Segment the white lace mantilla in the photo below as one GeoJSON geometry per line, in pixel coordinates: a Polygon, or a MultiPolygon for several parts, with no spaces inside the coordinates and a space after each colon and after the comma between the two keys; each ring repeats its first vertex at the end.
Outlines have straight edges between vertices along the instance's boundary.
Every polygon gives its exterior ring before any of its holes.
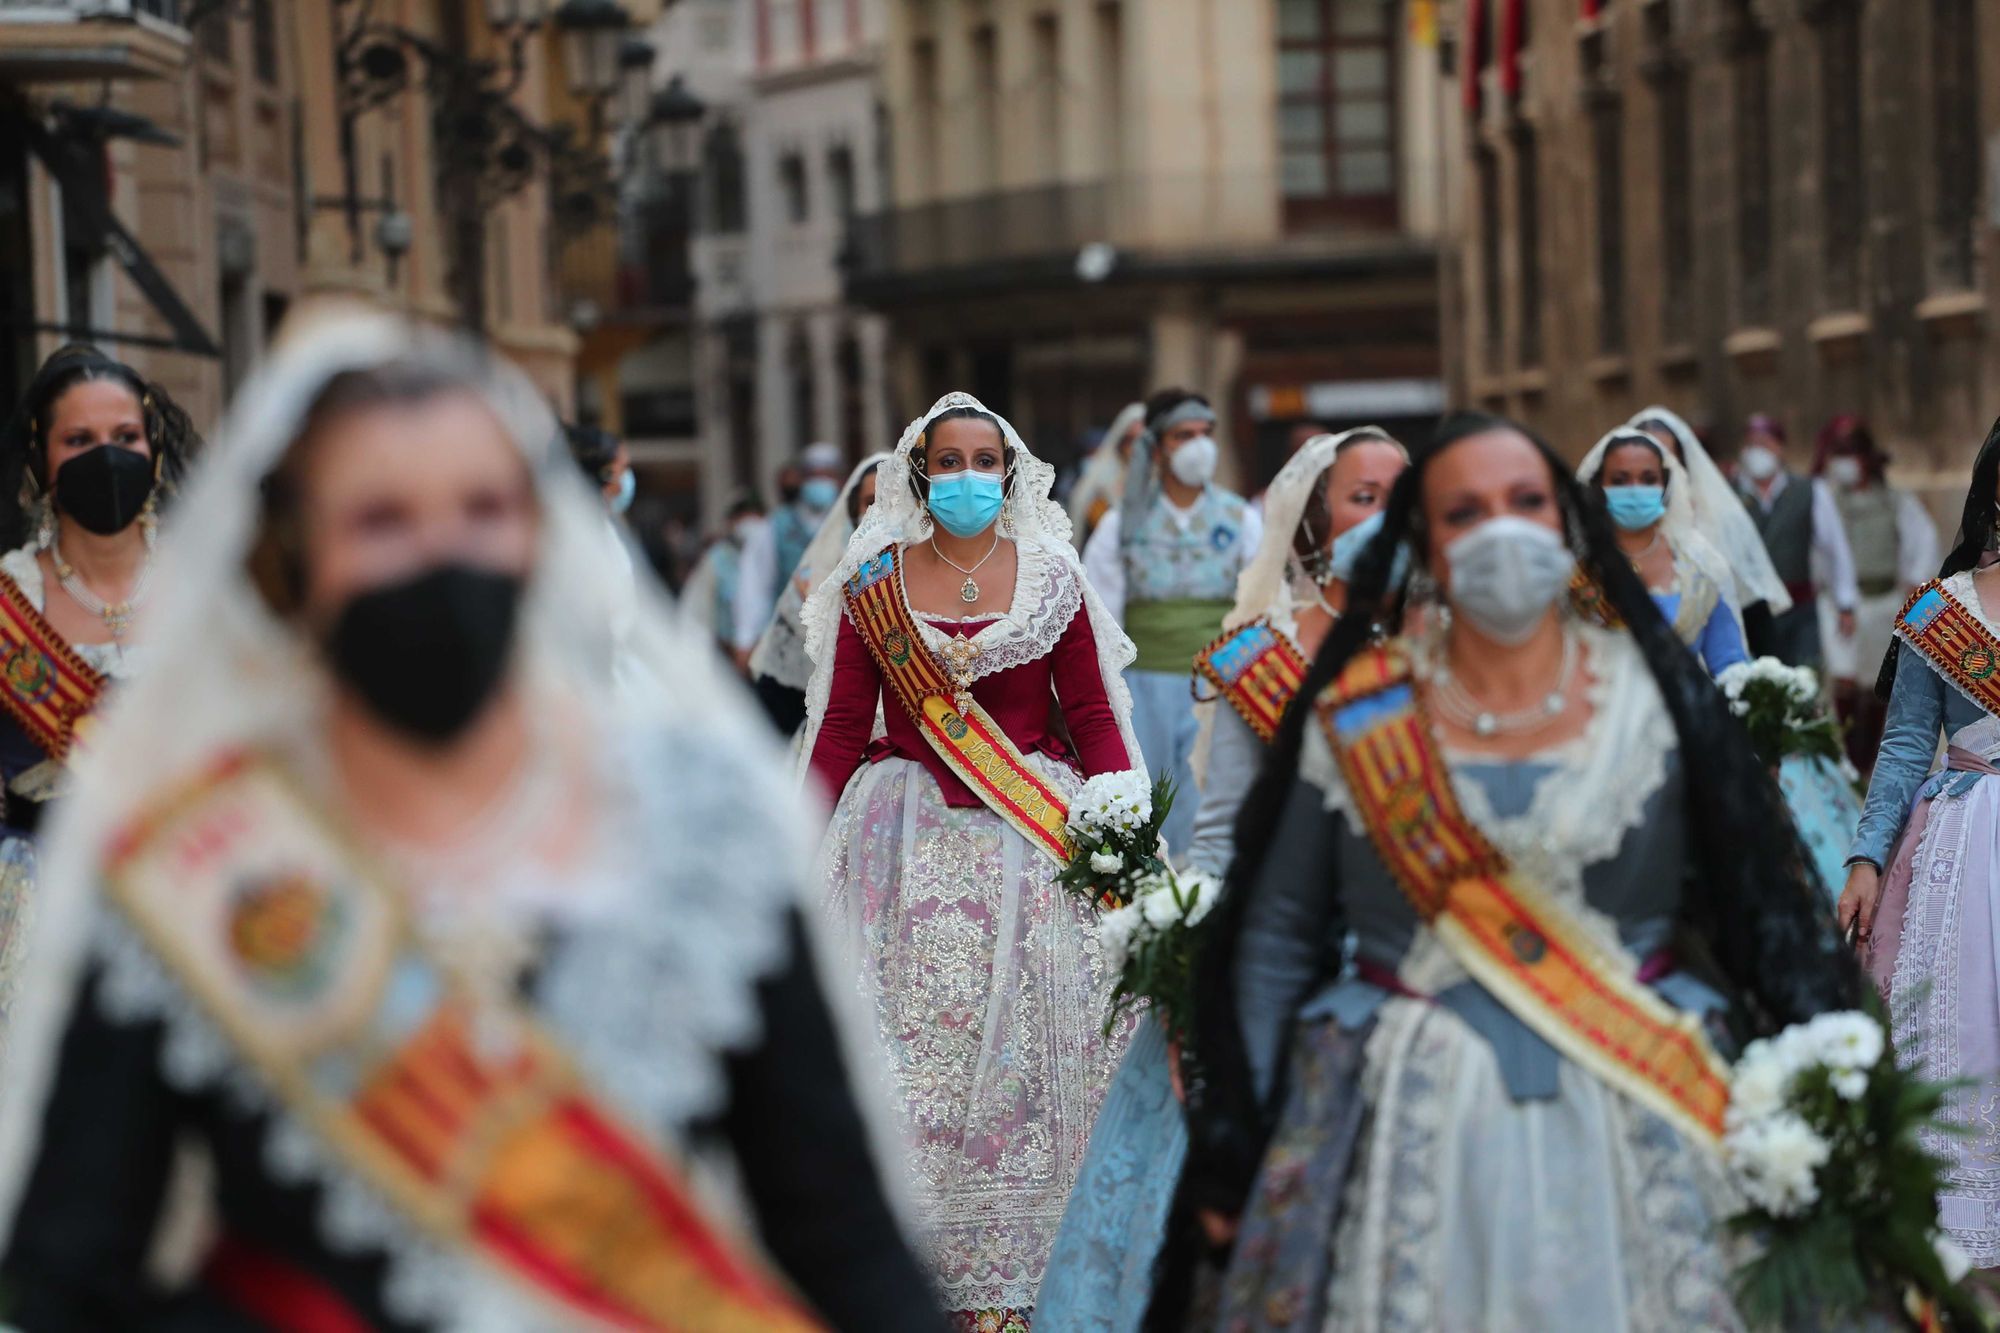
{"type": "MultiPolygon", "coordinates": [[[[1454,792],[1465,813],[1507,857],[1514,869],[1550,891],[1611,957],[1625,954],[1615,922],[1588,904],[1583,889],[1583,871],[1616,855],[1629,833],[1643,822],[1648,804],[1664,784],[1677,733],[1641,653],[1624,634],[1580,624],[1593,716],[1579,736],[1530,758],[1552,766],[1521,815],[1501,818],[1494,810],[1483,785],[1461,772],[1464,763],[1492,762],[1487,756],[1446,752],[1454,792]]],[[[1321,727],[1307,727],[1299,774],[1322,791],[1324,807],[1359,827],[1350,793],[1321,727]]],[[[1402,967],[1403,980],[1417,990],[1432,994],[1466,977],[1431,931],[1421,928],[1402,967]]]]}
{"type": "MultiPolygon", "coordinates": [[[[622,845],[607,860],[621,870],[610,908],[581,909],[558,920],[533,994],[538,1013],[597,1093],[671,1153],[678,1150],[688,1125],[725,1107],[727,1053],[753,1047],[762,1036],[757,984],[789,959],[788,910],[800,906],[802,857],[768,854],[772,831],[764,814],[787,799],[765,772],[743,762],[713,736],[668,733],[612,746],[603,754],[602,774],[700,774],[700,782],[617,784],[609,825],[622,845]]],[[[561,1333],[579,1326],[526,1288],[504,1280],[470,1251],[440,1245],[341,1159],[248,1065],[207,1013],[116,909],[100,901],[90,951],[101,969],[100,1006],[117,1023],[162,1022],[162,1073],[184,1091],[222,1091],[244,1112],[269,1119],[263,1158],[276,1180],[320,1187],[318,1233],[335,1250],[386,1255],[383,1304],[400,1319],[448,1333],[561,1333]]]]}

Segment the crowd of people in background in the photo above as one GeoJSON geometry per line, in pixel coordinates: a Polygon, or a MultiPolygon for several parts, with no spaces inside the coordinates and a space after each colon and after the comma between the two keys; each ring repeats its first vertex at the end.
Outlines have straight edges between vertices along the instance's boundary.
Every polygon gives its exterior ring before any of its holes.
{"type": "MultiPolygon", "coordinates": [[[[864,457],[815,443],[779,474],[771,508],[740,494],[665,601],[652,574],[669,533],[632,531],[641,482],[625,442],[592,424],[560,425],[517,373],[453,339],[354,311],[307,323],[245,388],[211,450],[161,388],[94,348],[63,348],[41,369],[0,446],[0,1323],[30,1333],[135,1326],[164,1308],[200,1327],[283,1327],[304,1300],[333,1328],[530,1329],[546,1311],[605,1326],[868,1330],[872,1333],[1131,1333],[1160,1328],[1738,1328],[1740,1226],[1715,1174],[1740,1044],[1860,1008],[1864,971],[1889,1002],[1896,1047],[1968,1105],[2000,1090],[1992,907],[2000,885],[2000,538],[2000,425],[1978,454],[1952,550],[1864,420],[1835,416],[1807,459],[1774,416],[1750,416],[1723,462],[1676,412],[1652,406],[1567,460],[1518,422],[1458,412],[1419,443],[1367,424],[1297,428],[1273,477],[1228,468],[1218,406],[1173,385],[1122,408],[1063,480],[999,412],[954,391],[864,457]],[[1805,687],[1842,725],[1839,747],[1767,754],[1723,697],[1755,671],[1805,687]],[[1177,1004],[1121,1005],[1136,933],[1207,919],[1177,1004]],[[172,1297],[141,1276],[173,1206],[207,1219],[172,1297]],[[1078,851],[1086,831],[1145,827],[1152,849],[1078,851]],[[208,1175],[177,1189],[184,1142],[208,1156],[208,1175]]],[[[1978,1118],[1922,1140],[1944,1164],[1936,1243],[2000,1269],[2000,1131],[1978,1118]]]]}

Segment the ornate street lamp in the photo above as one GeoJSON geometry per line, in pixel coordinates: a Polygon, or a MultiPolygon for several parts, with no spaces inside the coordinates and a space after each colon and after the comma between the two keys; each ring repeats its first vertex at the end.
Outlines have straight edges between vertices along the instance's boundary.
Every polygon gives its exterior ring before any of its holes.
{"type": "Polygon", "coordinates": [[[650,113],[645,122],[649,156],[654,169],[669,178],[693,173],[700,163],[700,130],[707,106],[686,87],[681,77],[677,75],[651,99],[650,113]]]}
{"type": "Polygon", "coordinates": [[[619,118],[624,125],[636,131],[643,126],[649,110],[652,87],[651,73],[657,53],[651,43],[639,38],[627,38],[621,47],[620,56],[619,118]]]}
{"type": "Polygon", "coordinates": [[[618,0],[566,0],[555,10],[554,21],[564,35],[565,57],[571,91],[577,98],[607,98],[619,87],[621,47],[624,35],[630,24],[630,16],[618,0]]]}

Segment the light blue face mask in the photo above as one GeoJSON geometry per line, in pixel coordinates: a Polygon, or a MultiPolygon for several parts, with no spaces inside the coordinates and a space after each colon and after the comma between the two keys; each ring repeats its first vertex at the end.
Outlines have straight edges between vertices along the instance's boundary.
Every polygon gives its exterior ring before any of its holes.
{"type": "Polygon", "coordinates": [[[1607,509],[1614,523],[1624,531],[1641,531],[1659,522],[1666,513],[1664,486],[1607,486],[1603,490],[1607,509]]]}
{"type": "Polygon", "coordinates": [[[611,497],[610,510],[613,515],[624,515],[630,508],[636,495],[636,477],[634,471],[628,467],[622,472],[617,492],[611,497]]]}
{"type": "Polygon", "coordinates": [[[975,536],[991,527],[1000,514],[1005,498],[1004,478],[997,474],[981,472],[961,472],[934,478],[929,483],[928,507],[935,518],[950,533],[963,539],[975,536]]]}
{"type": "Polygon", "coordinates": [[[839,497],[840,488],[838,483],[829,478],[815,477],[805,482],[800,489],[800,500],[808,508],[816,512],[824,512],[830,509],[839,497]]]}
{"type": "MultiPolygon", "coordinates": [[[[1379,510],[1334,538],[1329,555],[1328,572],[1331,578],[1343,583],[1351,582],[1355,568],[1362,553],[1385,525],[1386,511],[1379,510]]],[[[1406,546],[1399,546],[1392,563],[1389,587],[1400,587],[1408,570],[1408,551],[1406,546]]]]}

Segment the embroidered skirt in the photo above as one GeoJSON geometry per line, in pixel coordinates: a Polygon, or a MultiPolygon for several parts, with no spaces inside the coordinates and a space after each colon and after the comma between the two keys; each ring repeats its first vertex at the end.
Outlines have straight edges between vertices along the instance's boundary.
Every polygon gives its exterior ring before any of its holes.
{"type": "MultiPolygon", "coordinates": [[[[1092,908],[1054,882],[1055,863],[987,808],[948,808],[933,778],[912,760],[892,758],[857,773],[837,805],[823,855],[826,915],[850,952],[858,982],[875,1018],[908,1151],[920,1236],[948,1310],[1023,1313],[1032,1307],[1096,1117],[1132,1024],[1103,1036],[1112,980],[1101,958],[1092,908]]],[[[1068,768],[1039,757],[1032,760],[1044,776],[1072,796],[1081,784],[1068,768]]]]}

